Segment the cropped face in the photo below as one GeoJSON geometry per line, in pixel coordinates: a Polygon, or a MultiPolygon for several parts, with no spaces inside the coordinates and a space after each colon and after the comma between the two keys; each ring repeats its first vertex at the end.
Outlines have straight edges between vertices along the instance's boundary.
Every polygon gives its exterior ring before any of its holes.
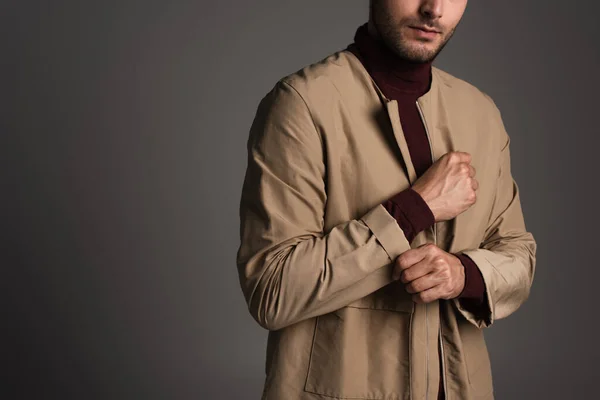
{"type": "Polygon", "coordinates": [[[384,41],[389,48],[402,58],[412,62],[420,63],[432,61],[446,44],[453,34],[464,13],[468,0],[371,0],[370,7],[369,32],[384,41]]]}

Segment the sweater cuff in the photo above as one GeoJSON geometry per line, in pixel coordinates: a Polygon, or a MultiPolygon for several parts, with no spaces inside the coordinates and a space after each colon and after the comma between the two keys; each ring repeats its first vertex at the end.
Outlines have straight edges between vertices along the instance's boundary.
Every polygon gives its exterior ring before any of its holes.
{"type": "Polygon", "coordinates": [[[465,269],[465,284],[463,290],[458,297],[459,298],[471,299],[475,304],[480,304],[484,301],[485,285],[481,272],[474,261],[466,255],[461,253],[462,254],[454,254],[459,258],[465,269]]]}
{"type": "Polygon", "coordinates": [[[431,226],[435,223],[435,218],[431,210],[420,194],[411,188],[407,188],[384,202],[382,204],[386,209],[396,220],[401,228],[404,232],[407,239],[410,243],[418,233],[431,226]]]}

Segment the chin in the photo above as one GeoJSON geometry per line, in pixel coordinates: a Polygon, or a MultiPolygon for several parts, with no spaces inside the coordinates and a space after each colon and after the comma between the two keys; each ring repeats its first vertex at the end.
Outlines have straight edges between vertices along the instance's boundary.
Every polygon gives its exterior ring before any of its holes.
{"type": "Polygon", "coordinates": [[[437,52],[432,49],[427,49],[425,52],[423,48],[418,48],[412,47],[414,48],[407,49],[402,53],[408,56],[407,57],[410,61],[417,62],[427,62],[434,58],[437,52]]]}

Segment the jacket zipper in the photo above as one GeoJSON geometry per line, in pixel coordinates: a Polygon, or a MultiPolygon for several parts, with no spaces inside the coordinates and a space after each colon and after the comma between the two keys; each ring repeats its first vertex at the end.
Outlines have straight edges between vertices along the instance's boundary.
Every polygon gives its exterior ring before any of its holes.
{"type": "MultiPolygon", "coordinates": [[[[443,380],[444,396],[447,400],[447,392],[445,374],[444,356],[443,345],[443,341],[441,333],[441,323],[439,328],[438,333],[440,344],[441,357],[442,369],[442,376],[439,378],[443,380]]],[[[427,137],[430,147],[431,156],[432,162],[435,162],[433,150],[432,143],[425,119],[420,106],[420,105],[417,99],[416,105],[426,132],[427,137]]],[[[428,400],[429,376],[429,344],[426,347],[426,365],[427,369],[426,386],[426,394],[425,399],[428,400]]],[[[434,240],[434,244],[438,245],[437,244],[437,227],[435,221],[433,225],[434,240]]],[[[425,309],[426,325],[426,335],[428,339],[428,328],[427,305],[425,309]]]]}

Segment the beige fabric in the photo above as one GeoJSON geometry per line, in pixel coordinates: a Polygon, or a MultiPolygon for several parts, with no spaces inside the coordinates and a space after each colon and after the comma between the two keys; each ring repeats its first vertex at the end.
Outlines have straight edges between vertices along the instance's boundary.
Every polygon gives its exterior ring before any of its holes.
{"type": "Polygon", "coordinates": [[[440,379],[438,337],[442,337],[444,378],[448,400],[493,399],[492,374],[482,329],[511,314],[527,299],[534,275],[536,243],[525,227],[517,186],[511,174],[509,140],[498,110],[491,98],[471,85],[434,67],[431,90],[418,101],[430,139],[435,160],[452,150],[469,151],[479,184],[477,203],[451,221],[440,222],[420,233],[410,245],[401,229],[380,203],[413,183],[416,177],[402,130],[395,101],[385,98],[357,58],[345,49],[280,80],[260,103],[249,134],[247,167],[240,204],[241,242],[237,256],[240,283],[252,316],[263,327],[269,330],[263,399],[435,399],[440,379]],[[402,284],[391,280],[392,263],[402,252],[431,241],[450,253],[462,251],[474,260],[484,276],[490,313],[479,317],[464,309],[458,299],[437,301],[427,304],[414,304],[402,284]]]}

